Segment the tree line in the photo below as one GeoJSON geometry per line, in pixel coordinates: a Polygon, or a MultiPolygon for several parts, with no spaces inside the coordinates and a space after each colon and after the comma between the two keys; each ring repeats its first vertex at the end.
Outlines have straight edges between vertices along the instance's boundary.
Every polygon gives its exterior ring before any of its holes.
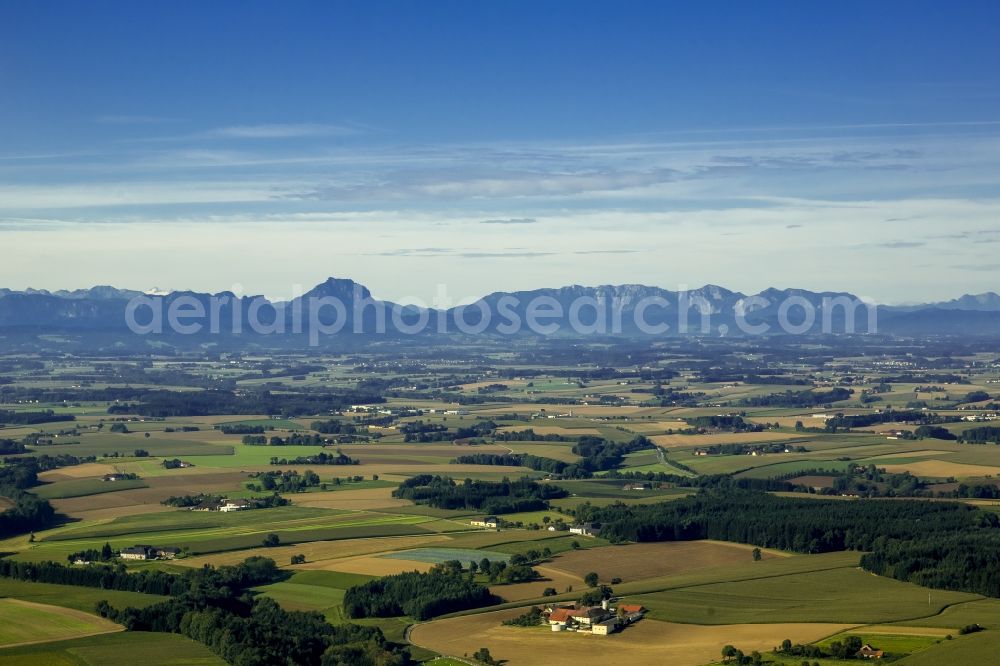
{"type": "Polygon", "coordinates": [[[808,408],[849,399],[853,393],[853,390],[836,387],[828,391],[818,391],[809,390],[793,391],[789,390],[784,392],[760,396],[753,396],[745,399],[740,404],[745,406],[758,407],[775,407],[808,408]]]}
{"type": "Polygon", "coordinates": [[[614,470],[620,466],[628,453],[653,448],[652,442],[646,437],[638,436],[625,443],[614,442],[600,437],[584,436],[579,438],[570,450],[581,457],[580,461],[569,463],[549,458],[525,454],[470,454],[457,457],[453,462],[459,464],[483,464],[487,465],[520,466],[569,479],[578,479],[591,478],[595,472],[614,470]]]}
{"type": "Polygon", "coordinates": [[[358,459],[350,457],[338,450],[335,455],[322,451],[315,455],[309,456],[302,456],[291,459],[271,457],[270,464],[275,465],[298,464],[335,465],[357,465],[361,462],[358,459]]]}
{"type": "Polygon", "coordinates": [[[0,424],[13,425],[33,425],[54,422],[76,421],[75,416],[70,414],[59,414],[55,413],[51,410],[17,412],[12,410],[0,410],[0,424]]]}
{"type": "Polygon", "coordinates": [[[171,599],[140,609],[132,607],[116,608],[106,601],[98,602],[96,609],[100,615],[123,625],[128,631],[153,631],[183,634],[206,645],[229,663],[256,666],[291,664],[310,666],[405,666],[412,663],[406,650],[387,642],[379,628],[347,624],[333,627],[317,612],[286,612],[268,597],[250,597],[249,588],[279,580],[284,576],[270,558],[253,557],[236,566],[206,567],[176,574],[150,570],[128,573],[124,566],[93,565],[68,567],[51,562],[31,563],[0,560],[0,576],[21,580],[168,595],[171,599]]]}
{"type": "Polygon", "coordinates": [[[409,616],[419,620],[425,620],[443,614],[491,605],[497,602],[497,598],[484,586],[474,582],[471,575],[467,576],[451,567],[438,564],[427,573],[409,572],[379,578],[347,589],[344,596],[344,609],[348,618],[409,616]]]}
{"type": "Polygon", "coordinates": [[[342,410],[353,404],[372,404],[386,402],[382,395],[350,391],[299,392],[274,394],[266,390],[249,393],[218,389],[195,391],[179,391],[155,390],[133,391],[131,398],[134,402],[113,405],[108,408],[109,414],[137,414],[156,417],[271,414],[292,417],[329,412],[331,410],[342,410]]]}
{"type": "Polygon", "coordinates": [[[859,500],[851,502],[795,499],[754,492],[730,490],[723,492],[707,492],[672,502],[650,505],[625,505],[620,503],[601,508],[582,504],[575,512],[580,521],[602,523],[602,536],[612,541],[671,541],[715,539],[808,553],[850,550],[869,551],[860,562],[868,571],[937,588],[966,591],[1000,597],[1000,516],[966,505],[940,502],[859,500]]]}
{"type": "Polygon", "coordinates": [[[401,498],[443,509],[474,510],[497,514],[548,509],[548,500],[567,496],[568,492],[555,486],[540,484],[526,477],[512,481],[506,478],[499,482],[495,482],[466,479],[459,483],[450,477],[423,474],[406,479],[391,495],[401,498]]]}
{"type": "Polygon", "coordinates": [[[987,426],[963,430],[961,438],[964,442],[973,443],[989,443],[1000,444],[1000,427],[987,426]]]}

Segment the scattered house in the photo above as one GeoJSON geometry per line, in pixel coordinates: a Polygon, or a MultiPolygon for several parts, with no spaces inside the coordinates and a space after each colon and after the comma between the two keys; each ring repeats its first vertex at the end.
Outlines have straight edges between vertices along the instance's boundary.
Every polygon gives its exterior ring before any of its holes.
{"type": "Polygon", "coordinates": [[[446,415],[454,415],[462,416],[470,414],[468,409],[455,409],[453,410],[445,410],[443,413],[446,415]]]}
{"type": "Polygon", "coordinates": [[[869,644],[865,644],[856,654],[859,658],[868,659],[881,659],[884,655],[884,651],[874,648],[869,644]]]}
{"type": "Polygon", "coordinates": [[[189,508],[192,511],[217,511],[220,509],[221,503],[214,500],[206,499],[200,503],[189,508]]]}
{"type": "Polygon", "coordinates": [[[113,482],[121,479],[122,475],[118,474],[107,474],[102,477],[102,481],[107,482],[113,482]]]}
{"type": "Polygon", "coordinates": [[[156,550],[152,546],[144,545],[137,545],[132,547],[124,548],[120,551],[119,555],[122,559],[131,560],[143,560],[156,559],[156,550]]]}
{"type": "Polygon", "coordinates": [[[227,512],[243,510],[251,508],[251,503],[247,500],[241,499],[231,500],[225,499],[219,507],[218,510],[222,512],[227,512]]]}
{"type": "Polygon", "coordinates": [[[570,533],[586,536],[597,536],[600,532],[600,525],[595,523],[583,523],[585,524],[574,525],[569,528],[570,533]]]}
{"type": "Polygon", "coordinates": [[[697,449],[693,452],[695,456],[705,456],[709,455],[707,451],[703,449],[697,449]]]}
{"type": "Polygon", "coordinates": [[[651,487],[648,483],[636,482],[634,483],[628,483],[623,486],[623,489],[629,491],[642,491],[647,490],[651,487]]]}
{"type": "Polygon", "coordinates": [[[480,527],[491,529],[499,529],[499,519],[495,516],[488,516],[482,519],[475,519],[470,522],[471,526],[480,527]]]}
{"type": "Polygon", "coordinates": [[[126,560],[144,560],[173,559],[182,551],[178,548],[172,547],[156,547],[148,545],[135,545],[135,546],[122,549],[119,554],[120,558],[126,560]]]}

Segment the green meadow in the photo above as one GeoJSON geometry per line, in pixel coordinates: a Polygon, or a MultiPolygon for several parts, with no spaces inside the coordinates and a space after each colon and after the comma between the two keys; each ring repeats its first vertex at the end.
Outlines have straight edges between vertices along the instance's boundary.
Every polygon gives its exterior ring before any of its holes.
{"type": "Polygon", "coordinates": [[[225,666],[226,662],[215,655],[205,645],[176,634],[137,632],[124,632],[4,649],[0,649],[0,662],[7,666],[106,666],[117,663],[132,663],[147,666],[225,666]],[[126,654],[127,662],[122,661],[126,654]]]}

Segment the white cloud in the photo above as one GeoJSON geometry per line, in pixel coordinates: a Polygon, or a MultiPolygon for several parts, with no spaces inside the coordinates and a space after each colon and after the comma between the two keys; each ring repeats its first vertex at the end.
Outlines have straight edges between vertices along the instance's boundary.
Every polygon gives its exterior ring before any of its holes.
{"type": "Polygon", "coordinates": [[[314,123],[277,123],[273,124],[239,125],[217,128],[204,132],[202,136],[248,139],[274,139],[308,137],[341,136],[347,136],[359,134],[362,130],[357,126],[314,123]]]}
{"type": "Polygon", "coordinates": [[[747,292],[775,285],[877,292],[877,298],[907,300],[911,293],[942,299],[992,286],[967,284],[973,271],[920,269],[919,265],[935,265],[942,246],[933,237],[949,233],[949,265],[978,266],[974,279],[996,280],[983,238],[1000,220],[1000,138],[981,125],[968,133],[776,138],[691,141],[525,142],[423,146],[325,145],[322,136],[337,136],[336,125],[286,124],[219,127],[215,138],[249,139],[237,147],[204,139],[169,147],[131,144],[114,154],[40,164],[0,164],[0,239],[18,250],[0,270],[0,284],[13,285],[44,257],[53,288],[79,286],[79,277],[141,288],[152,282],[204,288],[225,288],[236,279],[267,293],[280,293],[283,282],[319,280],[331,273],[362,280],[388,297],[433,291],[435,283],[460,280],[465,297],[505,288],[526,288],[578,282],[716,283],[747,292]],[[138,235],[148,262],[108,262],[102,252],[127,253],[138,235]],[[295,144],[250,140],[292,138],[316,135],[317,140],[295,144]],[[227,263],[210,258],[225,247],[227,263]],[[183,246],[186,262],[174,261],[183,246]]]}

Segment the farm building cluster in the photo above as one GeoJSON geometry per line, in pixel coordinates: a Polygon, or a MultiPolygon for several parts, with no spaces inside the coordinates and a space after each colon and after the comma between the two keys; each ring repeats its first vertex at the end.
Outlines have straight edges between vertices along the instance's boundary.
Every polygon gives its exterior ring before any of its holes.
{"type": "Polygon", "coordinates": [[[228,512],[246,510],[257,508],[257,503],[252,500],[244,499],[232,499],[221,498],[217,499],[207,499],[189,508],[192,511],[213,511],[228,512]]]}
{"type": "Polygon", "coordinates": [[[557,632],[566,631],[599,635],[608,635],[642,619],[646,610],[642,605],[621,604],[612,608],[610,600],[604,600],[600,606],[566,605],[555,605],[546,608],[543,614],[552,631],[557,632]]]}
{"type": "Polygon", "coordinates": [[[168,547],[158,547],[147,545],[136,545],[121,550],[119,554],[121,559],[130,560],[151,560],[174,559],[180,551],[180,548],[168,547]]]}
{"type": "Polygon", "coordinates": [[[500,525],[500,519],[496,516],[487,516],[481,519],[474,519],[470,521],[470,525],[474,527],[480,527],[488,529],[499,529],[500,525]]]}
{"type": "MultiPolygon", "coordinates": [[[[570,526],[568,530],[570,533],[583,536],[598,536],[601,528],[600,524],[594,523],[583,523],[570,526]]],[[[496,516],[487,516],[482,518],[475,518],[470,521],[471,526],[494,530],[498,530],[503,524],[502,520],[496,516]]],[[[560,521],[561,528],[550,524],[546,529],[549,531],[557,531],[560,529],[568,529],[560,521]]]]}

